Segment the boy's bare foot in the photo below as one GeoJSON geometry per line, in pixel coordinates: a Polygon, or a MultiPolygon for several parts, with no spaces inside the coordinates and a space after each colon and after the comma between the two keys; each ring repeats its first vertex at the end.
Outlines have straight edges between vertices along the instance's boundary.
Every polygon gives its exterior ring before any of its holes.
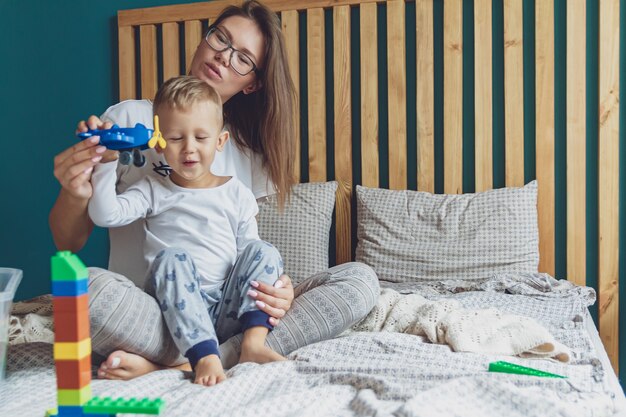
{"type": "Polygon", "coordinates": [[[199,360],[196,366],[194,383],[206,386],[212,386],[223,381],[227,378],[222,366],[220,358],[215,353],[204,357],[199,360]]]}
{"type": "Polygon", "coordinates": [[[283,361],[287,360],[286,358],[274,351],[270,348],[264,345],[260,346],[252,346],[244,344],[243,343],[239,363],[249,362],[253,362],[261,364],[277,361],[283,361]]]}
{"type": "MultiPolygon", "coordinates": [[[[98,371],[98,377],[102,379],[119,380],[129,380],[146,374],[155,371],[168,368],[151,362],[139,355],[119,350],[110,354],[105,362],[102,363],[98,371]]],[[[170,369],[191,370],[188,363],[175,367],[170,369]]]]}

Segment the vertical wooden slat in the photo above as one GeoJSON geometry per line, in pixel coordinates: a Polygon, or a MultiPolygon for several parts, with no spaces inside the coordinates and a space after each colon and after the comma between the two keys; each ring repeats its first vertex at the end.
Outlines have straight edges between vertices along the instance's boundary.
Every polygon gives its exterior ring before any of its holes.
{"type": "Polygon", "coordinates": [[[536,103],[535,107],[536,119],[536,173],[538,184],[538,216],[540,257],[539,270],[554,276],[555,272],[555,170],[554,120],[555,116],[554,104],[554,0],[543,0],[536,3],[535,27],[536,35],[536,103]]]}
{"type": "Polygon", "coordinates": [[[120,101],[136,98],[136,79],[135,56],[135,39],[134,28],[130,26],[121,26],[118,33],[119,39],[119,84],[120,101]]]}
{"type": "Polygon", "coordinates": [[[294,167],[296,181],[300,182],[300,172],[301,168],[300,159],[301,148],[300,139],[300,96],[299,57],[300,53],[299,48],[299,23],[298,12],[294,10],[282,12],[281,17],[282,32],[284,37],[290,74],[296,90],[295,119],[295,131],[296,155],[294,167]]]}
{"type": "Polygon", "coordinates": [[[523,0],[504,0],[504,76],[505,128],[505,184],[509,187],[518,187],[524,185],[524,120],[523,67],[523,0]]]}
{"type": "Polygon", "coordinates": [[[407,152],[406,103],[406,61],[405,32],[405,5],[404,0],[389,0],[387,5],[388,85],[388,122],[389,166],[389,189],[407,189],[407,152]]]}
{"type": "Polygon", "coordinates": [[[417,91],[416,95],[417,119],[417,148],[418,152],[417,181],[418,190],[434,193],[435,176],[434,171],[434,59],[433,0],[416,0],[416,81],[417,91]]]}
{"type": "Polygon", "coordinates": [[[309,178],[311,182],[327,181],[326,164],[326,119],[325,115],[326,107],[325,59],[324,36],[325,31],[324,24],[324,13],[323,8],[307,9],[307,49],[308,71],[307,90],[308,96],[309,170],[309,178]]]}
{"type": "Polygon", "coordinates": [[[334,82],[334,130],[335,178],[338,183],[336,206],[336,260],[337,264],[351,261],[351,206],[352,184],[352,150],[351,87],[350,44],[350,6],[339,6],[333,8],[334,82]]]}
{"type": "Polygon", "coordinates": [[[492,148],[493,126],[493,112],[492,105],[493,101],[492,80],[492,0],[475,0],[474,4],[475,56],[475,165],[475,187],[477,192],[493,189],[493,165],[492,148]]]}
{"type": "Polygon", "coordinates": [[[378,144],[379,140],[378,105],[378,67],[377,62],[378,58],[377,49],[377,3],[367,3],[360,6],[360,64],[361,86],[361,148],[362,182],[364,186],[375,188],[379,186],[379,157],[378,144]]]}
{"type": "Polygon", "coordinates": [[[185,41],[185,60],[186,66],[185,70],[187,74],[188,73],[194,54],[199,44],[202,39],[202,26],[200,20],[191,20],[189,21],[185,21],[184,25],[185,41]]]}
{"type": "Polygon", "coordinates": [[[140,27],[140,54],[141,76],[141,94],[143,99],[153,99],[157,89],[157,64],[156,41],[156,26],[152,25],[144,25],[140,27]]]}
{"type": "Polygon", "coordinates": [[[463,142],[462,138],[463,112],[462,100],[463,94],[462,19],[462,0],[447,0],[444,4],[444,93],[444,192],[450,194],[457,194],[462,193],[463,142]]]}
{"type": "Polygon", "coordinates": [[[567,77],[566,81],[567,87],[567,279],[579,285],[586,285],[586,131],[586,0],[570,0],[567,7],[567,77]]]}
{"type": "Polygon", "coordinates": [[[163,77],[164,81],[181,74],[180,65],[179,29],[178,24],[170,22],[162,24],[162,35],[163,39],[162,43],[163,57],[163,77]]]}
{"type": "Polygon", "coordinates": [[[600,0],[599,21],[599,133],[599,182],[598,187],[599,197],[599,257],[598,283],[599,295],[599,327],[600,335],[614,369],[618,371],[619,302],[618,298],[619,217],[619,65],[619,2],[612,0],[600,0]]]}

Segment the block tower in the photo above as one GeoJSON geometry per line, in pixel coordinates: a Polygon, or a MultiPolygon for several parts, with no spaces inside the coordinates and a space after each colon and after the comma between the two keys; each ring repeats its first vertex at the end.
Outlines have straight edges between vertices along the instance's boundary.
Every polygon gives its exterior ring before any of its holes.
{"type": "Polygon", "coordinates": [[[68,251],[61,251],[51,258],[51,272],[55,333],[54,356],[57,378],[57,397],[58,409],[48,411],[47,416],[70,417],[87,417],[107,415],[111,416],[118,412],[150,414],[159,414],[164,405],[162,400],[138,399],[131,398],[130,400],[106,398],[92,398],[91,385],[91,342],[89,328],[88,295],[87,287],[88,281],[88,270],[77,256],[68,251]]]}
{"type": "Polygon", "coordinates": [[[88,277],[88,270],[79,258],[68,251],[58,253],[51,258],[51,273],[55,332],[54,355],[57,378],[57,402],[59,406],[59,416],[68,415],[75,415],[82,405],[91,399],[91,342],[89,330],[88,297],[87,289],[88,277]]]}

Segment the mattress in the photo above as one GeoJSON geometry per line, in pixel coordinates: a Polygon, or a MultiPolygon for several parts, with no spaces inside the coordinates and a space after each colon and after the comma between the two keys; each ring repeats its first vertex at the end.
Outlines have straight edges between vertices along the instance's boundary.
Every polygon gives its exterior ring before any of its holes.
{"type": "MultiPolygon", "coordinates": [[[[461,282],[443,285],[404,285],[394,287],[406,293],[418,293],[430,299],[453,298],[468,308],[498,308],[505,312],[532,317],[546,327],[557,340],[570,348],[574,354],[571,363],[452,351],[448,345],[433,344],[418,336],[387,332],[359,332],[303,347],[287,356],[289,361],[261,365],[249,363],[240,364],[227,371],[227,381],[209,388],[192,384],[190,373],[171,370],[158,371],[126,382],[99,380],[92,381],[93,395],[121,397],[160,397],[167,403],[163,416],[430,416],[563,416],[603,416],[626,415],[624,394],[612,370],[588,312],[588,305],[593,302],[593,290],[582,287],[537,289],[536,278],[507,276],[478,284],[461,282]],[[504,360],[566,376],[567,380],[487,372],[489,362],[504,360]]],[[[9,346],[7,379],[0,387],[0,416],[41,416],[56,403],[55,377],[51,345],[43,342],[9,346]]]]}

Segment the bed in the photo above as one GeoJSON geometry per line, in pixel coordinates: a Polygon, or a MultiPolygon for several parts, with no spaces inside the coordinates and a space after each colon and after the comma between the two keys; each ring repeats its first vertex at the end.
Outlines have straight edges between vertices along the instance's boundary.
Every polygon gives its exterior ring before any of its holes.
{"type": "MultiPolygon", "coordinates": [[[[93,395],[160,397],[167,401],[166,416],[190,415],[355,416],[376,415],[595,416],[626,415],[626,399],[616,375],[619,363],[618,233],[619,125],[618,113],[619,71],[619,0],[602,1],[596,10],[587,10],[585,1],[567,2],[567,15],[558,15],[552,1],[473,1],[289,1],[269,0],[265,2],[280,14],[293,78],[299,93],[297,124],[298,128],[297,201],[325,214],[312,219],[305,238],[321,247],[322,256],[301,267],[292,265],[296,279],[305,278],[312,262],[337,264],[356,259],[370,264],[380,276],[383,293],[398,297],[421,296],[430,303],[450,302],[469,311],[492,309],[533,319],[570,350],[570,362],[472,352],[456,352],[446,343],[430,343],[426,336],[396,332],[365,331],[357,325],[340,337],[302,348],[289,355],[290,361],[265,365],[243,364],[230,369],[228,381],[208,390],[191,384],[188,373],[162,370],[128,382],[93,380],[93,395]],[[400,217],[388,208],[461,201],[468,192],[491,203],[499,195],[510,204],[503,215],[523,206],[513,195],[518,189],[535,196],[525,202],[534,212],[534,231],[525,215],[502,217],[490,233],[512,246],[493,246],[505,257],[522,248],[509,237],[529,234],[528,243],[536,245],[538,268],[511,270],[504,268],[469,277],[467,264],[452,265],[453,276],[427,269],[383,245],[367,247],[366,242],[402,240],[403,233],[428,235],[428,229],[396,230],[400,217]],[[599,165],[587,165],[587,62],[590,58],[598,66],[598,118],[597,133],[599,165]],[[486,372],[489,362],[504,360],[566,376],[558,379],[486,372]],[[555,46],[561,33],[554,26],[566,16],[566,91],[558,98],[555,46]],[[598,55],[593,59],[585,47],[588,16],[600,16],[598,55]],[[597,178],[598,220],[587,214],[588,177],[597,178]],[[559,145],[557,124],[566,114],[567,147],[559,145]],[[589,221],[597,221],[597,246],[588,245],[589,221]],[[589,260],[597,258],[597,282],[587,281],[589,260]],[[559,227],[565,227],[566,251],[558,251],[559,227]],[[598,302],[598,329],[588,312],[598,302]],[[558,172],[566,172],[566,190],[559,189],[558,172]],[[556,207],[565,194],[568,209],[556,207]],[[472,28],[470,46],[463,24],[472,28]]],[[[183,73],[203,32],[228,2],[219,1],[120,11],[118,15],[120,99],[151,98],[162,80],[183,73]]],[[[10,345],[7,382],[0,388],[0,414],[14,416],[40,415],[55,403],[54,370],[49,343],[10,345]]],[[[298,228],[303,223],[297,211],[274,223],[262,220],[274,219],[270,201],[261,211],[259,224],[298,228]]],[[[276,243],[292,259],[298,259],[297,242],[276,243]]],[[[463,247],[470,262],[491,251],[463,247]]],[[[443,257],[451,246],[436,248],[443,257]]],[[[270,226],[261,235],[273,236],[270,226]]]]}

